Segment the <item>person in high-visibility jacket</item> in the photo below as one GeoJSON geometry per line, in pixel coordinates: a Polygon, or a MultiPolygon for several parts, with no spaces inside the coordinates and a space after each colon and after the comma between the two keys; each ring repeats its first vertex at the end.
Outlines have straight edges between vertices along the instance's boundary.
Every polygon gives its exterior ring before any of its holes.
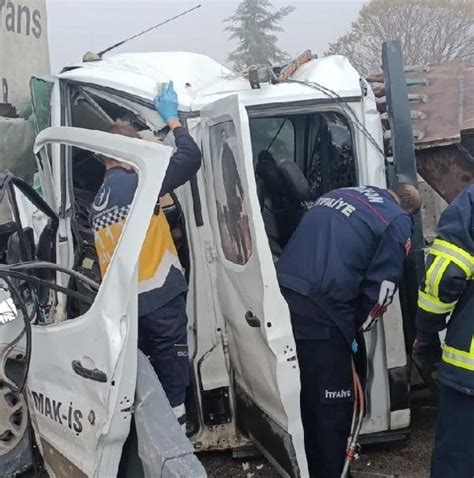
{"type": "MultiPolygon", "coordinates": [[[[184,430],[186,422],[185,401],[186,389],[189,383],[189,364],[187,338],[186,294],[187,285],[178,254],[167,219],[157,200],[184,184],[196,174],[201,165],[201,153],[197,145],[178,119],[178,98],[171,82],[164,85],[161,94],[155,98],[155,107],[158,113],[172,131],[175,139],[176,150],[172,156],[160,191],[156,191],[157,201],[140,254],[138,269],[139,282],[138,287],[138,346],[143,353],[148,356],[177,418],[184,430]]],[[[134,169],[127,164],[111,158],[101,158],[106,170],[103,183],[92,204],[90,217],[102,278],[106,274],[131,209],[139,179],[134,169]]],[[[139,139],[139,135],[131,124],[123,121],[117,121],[108,128],[107,132],[139,139]]]]}
{"type": "Polygon", "coordinates": [[[426,274],[419,293],[417,321],[417,335],[414,345],[413,357],[419,368],[429,373],[436,369],[437,362],[439,362],[438,377],[440,389],[439,411],[435,445],[432,458],[431,478],[474,478],[474,280],[474,183],[465,189],[450,205],[443,213],[438,224],[437,237],[429,252],[426,265],[426,274]],[[447,333],[444,345],[441,350],[439,334],[447,325],[447,333]],[[450,316],[449,323],[445,321],[450,316]]]}

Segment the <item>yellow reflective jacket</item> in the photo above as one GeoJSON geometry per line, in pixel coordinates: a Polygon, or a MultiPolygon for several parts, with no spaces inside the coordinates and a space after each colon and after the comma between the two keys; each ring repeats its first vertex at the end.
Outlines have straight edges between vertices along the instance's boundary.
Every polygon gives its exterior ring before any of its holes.
{"type": "Polygon", "coordinates": [[[451,204],[443,214],[438,225],[438,236],[428,254],[426,265],[426,274],[419,292],[418,304],[417,329],[419,333],[427,335],[437,333],[447,327],[447,333],[442,356],[443,363],[440,369],[439,378],[441,382],[466,393],[474,393],[474,226],[474,185],[470,185],[451,204]]]}

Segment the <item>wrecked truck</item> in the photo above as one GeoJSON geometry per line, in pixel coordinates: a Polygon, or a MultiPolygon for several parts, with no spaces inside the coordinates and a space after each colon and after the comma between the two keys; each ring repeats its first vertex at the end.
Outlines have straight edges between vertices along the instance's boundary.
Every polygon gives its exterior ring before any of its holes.
{"type": "MultiPolygon", "coordinates": [[[[202,149],[203,166],[196,176],[173,194],[164,207],[189,284],[187,307],[192,382],[187,397],[187,435],[196,451],[238,449],[255,444],[282,476],[308,477],[299,404],[299,370],[288,308],[279,289],[274,265],[302,215],[319,196],[334,188],[369,184],[385,188],[387,184],[382,126],[372,90],[345,58],[337,56],[318,59],[308,55],[281,71],[273,71],[268,83],[256,77],[242,78],[206,56],[181,52],[114,55],[68,67],[54,79],[38,78],[32,81],[34,107],[39,112],[50,106],[49,119],[36,138],[37,171],[41,187],[39,193],[11,174],[1,176],[0,197],[8,213],[0,228],[3,260],[0,275],[10,313],[0,329],[1,342],[11,344],[3,351],[0,387],[16,415],[1,414],[0,440],[14,447],[21,429],[26,433],[29,427],[50,476],[115,476],[135,462],[147,477],[147,464],[153,463],[159,476],[182,476],[169,464],[179,465],[181,457],[188,457],[189,477],[204,473],[192,459],[192,451],[165,418],[168,411],[143,355],[137,356],[137,260],[172,149],[172,137],[152,105],[160,84],[172,80],[179,97],[180,119],[202,149]],[[139,186],[107,275],[101,280],[88,218],[90,206],[105,173],[99,157],[106,155],[131,164],[139,174],[139,186]],[[222,171],[230,157],[235,163],[242,191],[242,214],[237,224],[230,223],[222,171]],[[119,137],[104,132],[112,120],[128,119],[145,140],[119,137]],[[25,361],[27,369],[13,377],[4,371],[11,355],[25,361]],[[27,398],[19,415],[18,394],[27,398]],[[170,446],[169,433],[183,446],[170,446]],[[34,94],[37,88],[51,95],[34,94]],[[164,410],[161,418],[152,411],[164,410]]],[[[407,359],[400,301],[397,297],[384,318],[366,335],[368,360],[367,381],[368,409],[363,428],[364,440],[378,441],[403,437],[410,423],[407,359]]]]}

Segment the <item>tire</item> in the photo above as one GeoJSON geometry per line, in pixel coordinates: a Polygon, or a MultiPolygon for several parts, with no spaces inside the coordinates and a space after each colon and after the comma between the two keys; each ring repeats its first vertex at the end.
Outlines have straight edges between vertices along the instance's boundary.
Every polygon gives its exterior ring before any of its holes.
{"type": "Polygon", "coordinates": [[[13,393],[0,381],[0,477],[15,477],[25,472],[33,466],[34,462],[27,404],[24,396],[13,393]]]}
{"type": "Polygon", "coordinates": [[[13,478],[18,477],[25,473],[34,466],[34,460],[32,450],[32,444],[30,430],[27,429],[20,441],[11,451],[0,457],[0,476],[7,478],[13,478]]]}

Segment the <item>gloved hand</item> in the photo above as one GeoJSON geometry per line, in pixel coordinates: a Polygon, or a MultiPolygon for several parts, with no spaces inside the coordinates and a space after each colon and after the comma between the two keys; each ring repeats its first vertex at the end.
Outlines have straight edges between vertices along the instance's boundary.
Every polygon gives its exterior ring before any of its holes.
{"type": "Polygon", "coordinates": [[[396,284],[392,282],[387,280],[383,280],[380,286],[378,302],[373,306],[361,328],[361,332],[366,332],[372,328],[376,323],[386,312],[389,306],[392,304],[395,293],[397,289],[396,284]]]}
{"type": "Polygon", "coordinates": [[[154,101],[155,107],[156,110],[165,122],[174,119],[178,119],[178,98],[173,86],[173,82],[171,81],[168,83],[163,83],[162,88],[161,94],[156,97],[154,101]]]}
{"type": "Polygon", "coordinates": [[[425,382],[430,388],[434,394],[437,394],[438,385],[437,381],[438,377],[438,370],[440,362],[441,362],[442,350],[438,334],[427,336],[419,334],[415,340],[413,346],[412,358],[420,374],[425,382]]]}

